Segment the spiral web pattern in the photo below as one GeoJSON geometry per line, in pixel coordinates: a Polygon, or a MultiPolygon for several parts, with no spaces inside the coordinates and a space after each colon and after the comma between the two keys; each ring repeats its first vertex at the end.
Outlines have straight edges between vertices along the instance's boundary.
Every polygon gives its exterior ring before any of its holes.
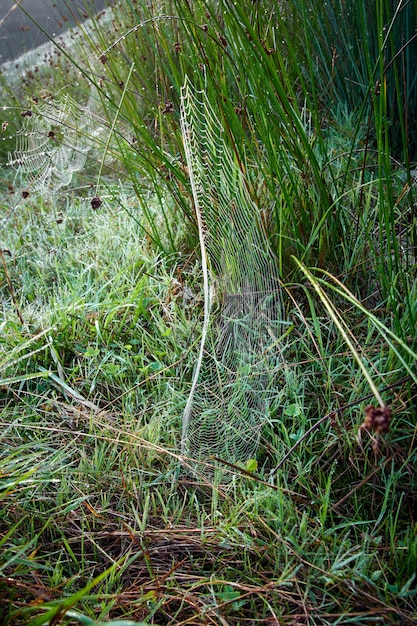
{"type": "Polygon", "coordinates": [[[24,112],[24,124],[17,134],[17,143],[16,150],[9,158],[9,165],[13,165],[23,177],[26,185],[31,192],[52,193],[69,184],[74,174],[84,168],[89,150],[92,146],[92,138],[94,134],[93,119],[88,106],[82,107],[67,94],[60,99],[55,99],[49,102],[43,101],[33,105],[32,110],[24,112]]]}
{"type": "Polygon", "coordinates": [[[225,481],[229,474],[219,461],[213,463],[213,457],[232,463],[244,462],[255,457],[266,412],[271,380],[278,359],[273,346],[278,344],[281,333],[281,300],[275,260],[262,224],[260,211],[251,200],[244,175],[237,166],[223,138],[224,131],[204,92],[199,92],[186,80],[182,93],[181,120],[183,138],[199,230],[204,280],[205,312],[199,358],[195,369],[191,390],[183,416],[182,453],[195,462],[196,472],[225,481]]]}

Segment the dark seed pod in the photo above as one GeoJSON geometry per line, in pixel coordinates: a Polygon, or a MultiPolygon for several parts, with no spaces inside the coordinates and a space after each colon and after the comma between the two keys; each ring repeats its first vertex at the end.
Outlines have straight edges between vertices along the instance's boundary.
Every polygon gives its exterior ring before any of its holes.
{"type": "Polygon", "coordinates": [[[102,200],[101,198],[96,196],[97,197],[93,197],[91,201],[91,207],[93,210],[97,210],[101,205],[102,204],[102,200]]]}

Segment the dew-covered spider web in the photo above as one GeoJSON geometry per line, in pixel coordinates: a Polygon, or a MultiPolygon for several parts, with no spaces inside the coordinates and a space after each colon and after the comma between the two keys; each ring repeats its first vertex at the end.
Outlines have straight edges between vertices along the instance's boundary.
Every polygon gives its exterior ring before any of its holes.
{"type": "Polygon", "coordinates": [[[237,165],[224,139],[224,130],[204,92],[196,91],[187,79],[182,91],[181,110],[182,133],[198,225],[202,258],[205,309],[199,357],[195,368],[191,389],[183,416],[182,453],[195,462],[196,471],[213,477],[215,473],[223,480],[228,480],[226,466],[212,459],[221,459],[233,464],[244,463],[255,456],[266,415],[273,376],[276,370],[281,332],[282,309],[276,261],[270,247],[263,224],[261,211],[251,199],[244,174],[237,165]]]}
{"type": "Polygon", "coordinates": [[[66,93],[62,98],[55,98],[49,101],[43,101],[36,103],[28,110],[22,113],[24,120],[23,127],[18,131],[16,150],[9,158],[9,164],[14,166],[22,176],[25,184],[30,191],[43,193],[47,192],[52,193],[69,184],[75,172],[79,172],[84,168],[88,153],[92,145],[91,137],[94,133],[94,126],[92,116],[88,106],[81,106],[66,93]]]}

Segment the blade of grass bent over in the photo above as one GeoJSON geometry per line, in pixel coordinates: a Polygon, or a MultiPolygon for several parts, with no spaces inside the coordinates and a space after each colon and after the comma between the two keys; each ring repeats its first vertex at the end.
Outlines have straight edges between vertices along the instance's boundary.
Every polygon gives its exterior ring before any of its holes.
{"type": "Polygon", "coordinates": [[[298,266],[311,283],[328,313],[331,319],[332,319],[355,359],[379,405],[383,408],[385,404],[376,386],[362,360],[359,354],[354,346],[345,329],[340,318],[337,314],[332,304],[316,279],[311,273],[297,258],[293,257],[298,266]]]}

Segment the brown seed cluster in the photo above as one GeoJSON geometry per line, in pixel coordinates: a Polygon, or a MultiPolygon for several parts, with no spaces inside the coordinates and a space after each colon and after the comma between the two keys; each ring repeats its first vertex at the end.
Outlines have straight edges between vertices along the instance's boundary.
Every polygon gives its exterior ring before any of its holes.
{"type": "Polygon", "coordinates": [[[97,210],[101,205],[102,204],[102,200],[101,198],[96,196],[91,199],[91,207],[93,210],[97,210]]]}
{"type": "Polygon", "coordinates": [[[378,434],[389,432],[392,417],[392,413],[391,408],[386,406],[382,407],[375,407],[370,405],[365,408],[365,419],[361,427],[370,431],[374,431],[377,435],[378,434]]]}
{"type": "Polygon", "coordinates": [[[380,438],[380,434],[389,432],[392,418],[392,412],[391,408],[384,406],[375,407],[375,406],[370,405],[365,408],[365,420],[360,426],[358,432],[358,440],[359,444],[362,444],[362,434],[365,429],[371,438],[371,444],[375,454],[379,453],[380,438]],[[370,434],[374,431],[375,435],[370,434]]]}

